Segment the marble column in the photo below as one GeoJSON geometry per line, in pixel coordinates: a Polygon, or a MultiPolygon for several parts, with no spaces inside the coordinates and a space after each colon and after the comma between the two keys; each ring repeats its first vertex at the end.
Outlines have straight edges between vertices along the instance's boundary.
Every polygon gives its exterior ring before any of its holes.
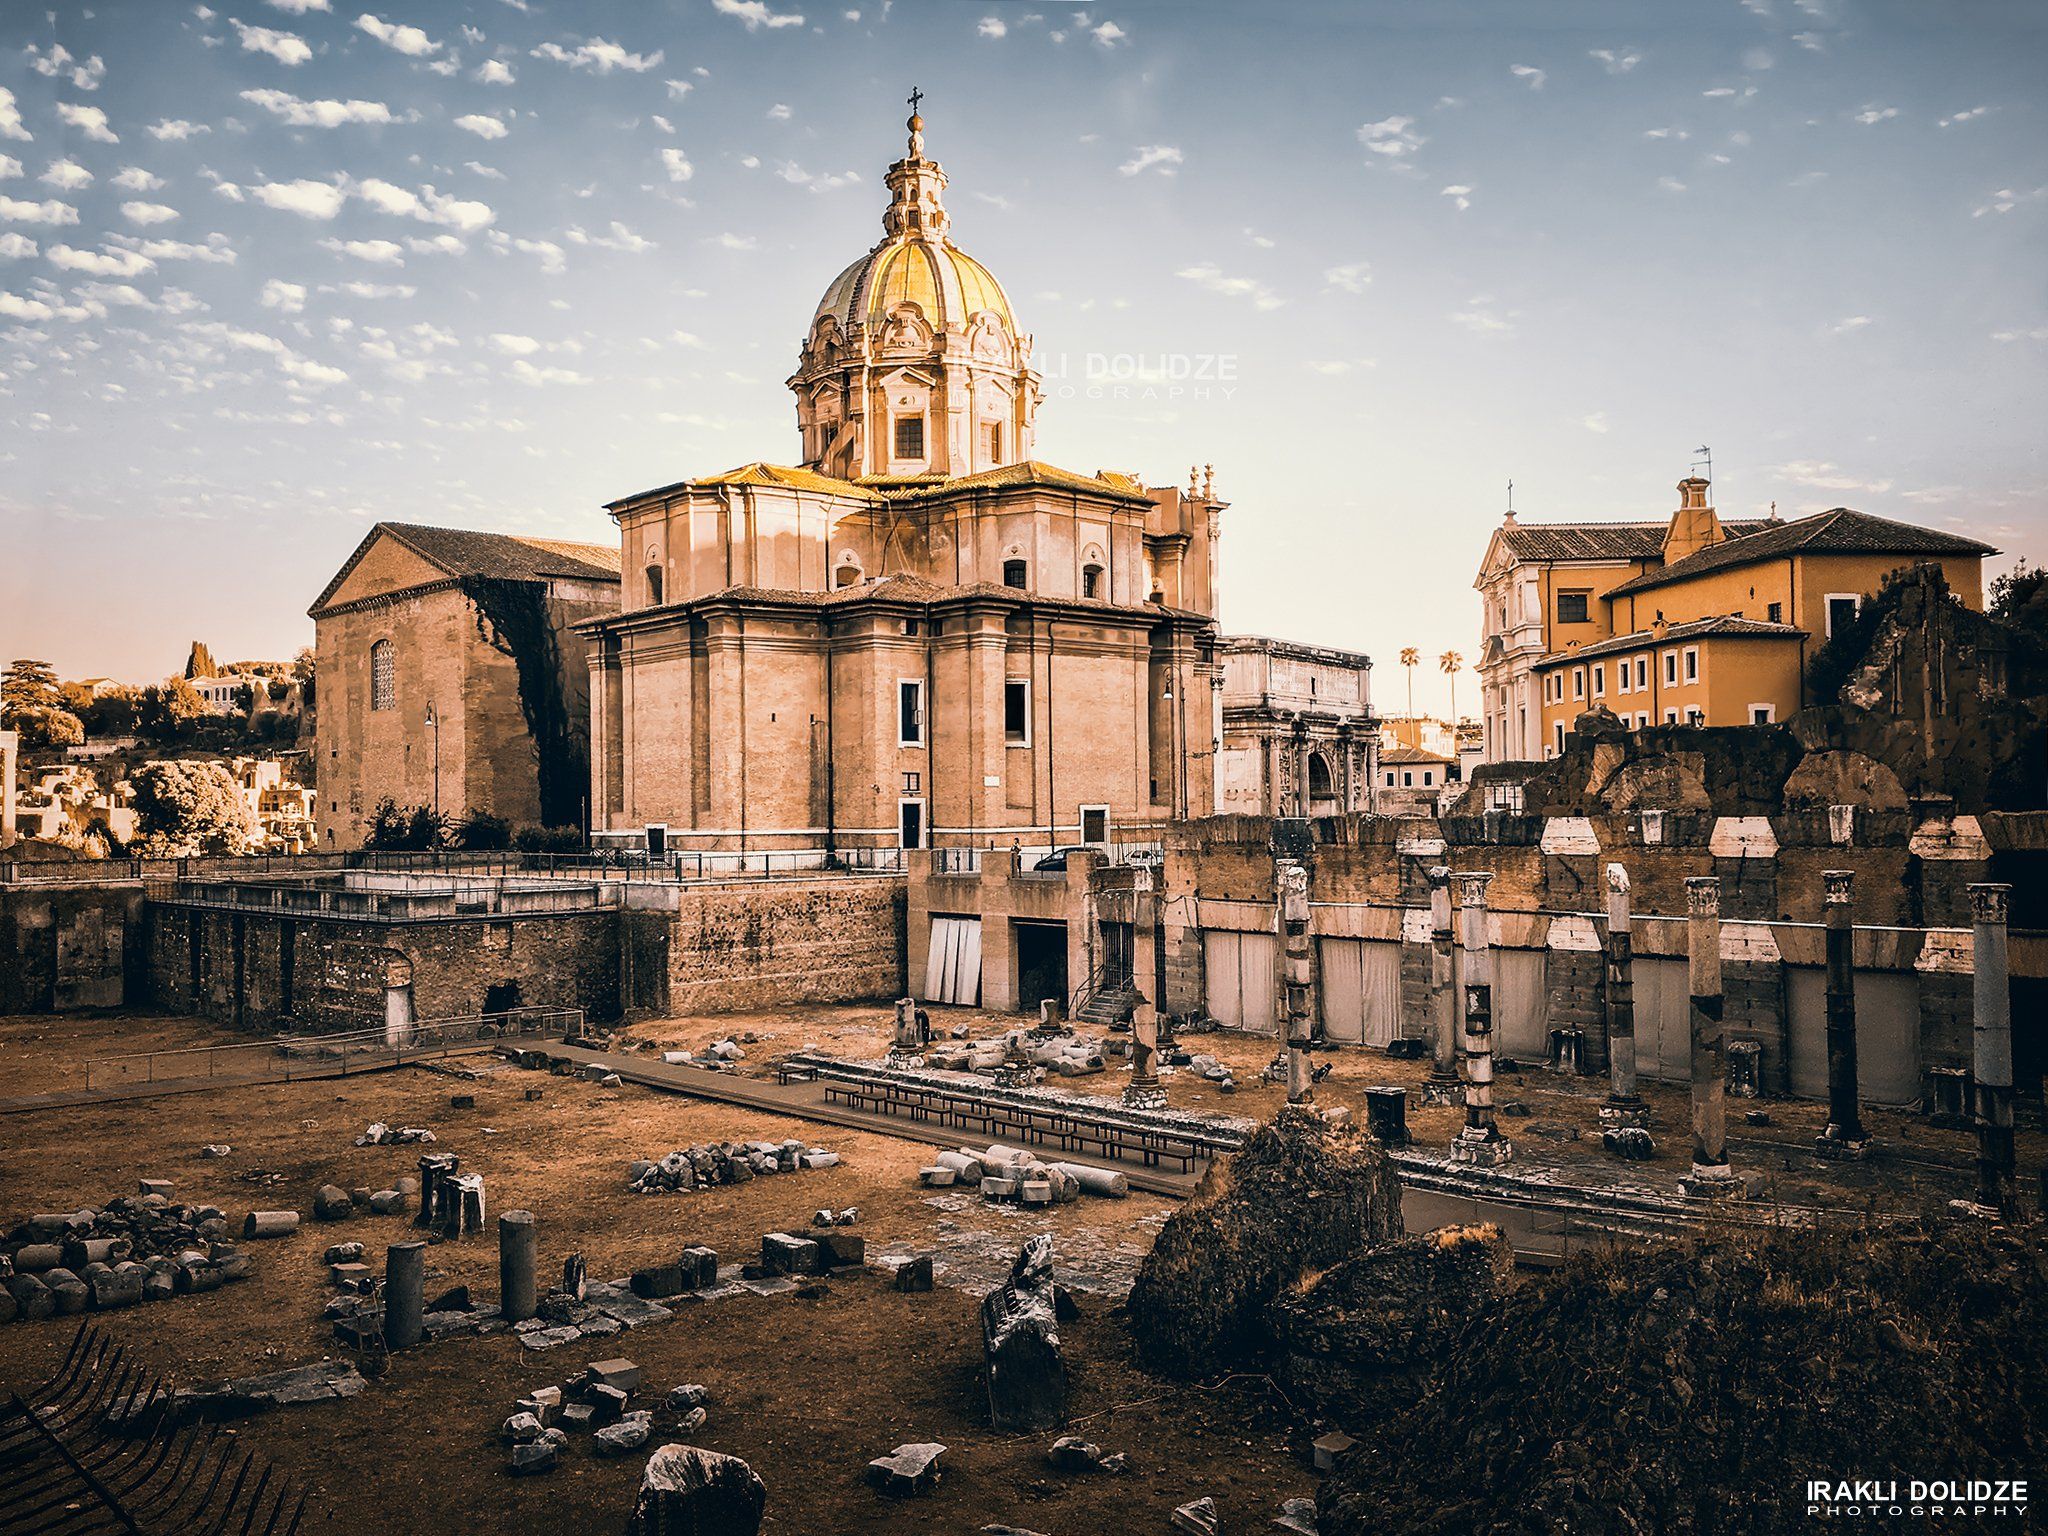
{"type": "Polygon", "coordinates": [[[1288,859],[1277,864],[1285,977],[1288,1103],[1311,1104],[1314,1098],[1309,1054],[1312,1041],[1313,1013],[1310,980],[1309,929],[1310,914],[1308,872],[1303,864],[1288,859]]]}
{"type": "Polygon", "coordinates": [[[1427,1104],[1455,1104],[1460,1086],[1453,910],[1449,867],[1435,864],[1427,869],[1431,938],[1428,1004],[1433,1064],[1422,1087],[1422,1101],[1427,1104]]]}
{"type": "Polygon", "coordinates": [[[1460,923],[1458,982],[1462,996],[1466,1097],[1466,1119],[1452,1146],[1453,1159],[1489,1167],[1511,1161],[1514,1148],[1496,1125],[1492,1093],[1494,1074],[1491,972],[1491,954],[1485,902],[1491,871],[1453,873],[1460,923]]]}
{"type": "Polygon", "coordinates": [[[2013,1068],[2008,939],[2010,884],[1977,882],[1968,887],[1973,923],[1973,1035],[1980,1202],[2009,1214],[2014,1208],[2014,1183],[2013,1068]]]}
{"type": "Polygon", "coordinates": [[[537,1308],[536,1262],[537,1258],[537,1233],[534,1215],[526,1210],[504,1212],[499,1219],[500,1308],[505,1322],[514,1323],[535,1317],[537,1308]]]}
{"type": "Polygon", "coordinates": [[[1600,1118],[1606,1125],[1643,1127],[1647,1122],[1647,1108],[1638,1092],[1632,968],[1632,910],[1630,882],[1623,864],[1610,862],[1605,870],[1607,930],[1605,949],[1604,1009],[1611,1090],[1600,1110],[1600,1118]]]}
{"type": "Polygon", "coordinates": [[[1826,936],[1826,1034],[1829,1102],[1829,1122],[1815,1145],[1821,1156],[1856,1157],[1866,1150],[1869,1138],[1860,1120],[1853,951],[1853,871],[1823,871],[1826,936]]]}
{"type": "Polygon", "coordinates": [[[1687,878],[1692,1144],[1691,1173],[1681,1184],[1688,1194],[1719,1198],[1741,1192],[1728,1161],[1726,1149],[1726,1057],[1721,953],[1720,882],[1716,876],[1687,878]]]}
{"type": "Polygon", "coordinates": [[[391,1245],[388,1249],[384,1285],[384,1337],[387,1348],[395,1350],[411,1347],[421,1341],[423,1320],[426,1241],[414,1240],[391,1245]]]}

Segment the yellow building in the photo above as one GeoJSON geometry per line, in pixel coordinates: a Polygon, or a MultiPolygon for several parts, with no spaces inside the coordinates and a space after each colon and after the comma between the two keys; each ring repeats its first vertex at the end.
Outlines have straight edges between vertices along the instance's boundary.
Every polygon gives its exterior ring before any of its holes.
{"type": "Polygon", "coordinates": [[[1838,508],[1793,521],[1749,525],[1737,535],[1724,528],[1708,499],[1709,483],[1696,477],[1680,482],[1681,503],[1667,530],[1660,562],[1603,590],[1589,603],[1587,633],[1564,637],[1531,666],[1541,708],[1543,756],[1556,755],[1580,713],[1603,706],[1631,728],[1670,724],[1739,725],[1780,721],[1812,703],[1804,687],[1807,662],[1819,646],[1854,618],[1891,572],[1922,561],[1938,565],[1956,598],[1972,609],[1982,609],[1982,559],[1996,550],[1973,539],[1838,508]]]}

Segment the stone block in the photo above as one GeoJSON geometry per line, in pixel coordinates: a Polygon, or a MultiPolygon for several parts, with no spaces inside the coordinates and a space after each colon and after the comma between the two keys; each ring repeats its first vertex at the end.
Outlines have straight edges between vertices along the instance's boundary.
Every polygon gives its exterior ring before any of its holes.
{"type": "Polygon", "coordinates": [[[590,1422],[593,1428],[601,1428],[618,1422],[625,1416],[629,1395],[625,1390],[601,1383],[589,1389],[587,1406],[592,1410],[590,1422]]]}
{"type": "Polygon", "coordinates": [[[761,1267],[767,1275],[812,1275],[822,1272],[821,1252],[817,1241],[780,1232],[765,1234],[762,1240],[761,1267]]]}
{"type": "Polygon", "coordinates": [[[820,1252],[823,1263],[827,1268],[859,1267],[865,1263],[865,1240],[863,1236],[843,1229],[835,1229],[817,1232],[814,1240],[820,1252]]]}
{"type": "Polygon", "coordinates": [[[343,1220],[354,1213],[354,1202],[349,1192],[331,1184],[324,1184],[316,1190],[313,1200],[313,1212],[316,1219],[324,1221],[343,1220]]]}
{"type": "Polygon", "coordinates": [[[627,1283],[635,1296],[645,1299],[656,1299],[678,1295],[688,1288],[681,1264],[647,1266],[634,1272],[627,1283]]]}
{"type": "Polygon", "coordinates": [[[941,1459],[948,1448],[941,1443],[926,1442],[902,1445],[886,1456],[874,1458],[868,1465],[866,1476],[868,1482],[880,1492],[893,1497],[911,1497],[926,1494],[937,1484],[943,1474],[941,1459]]]}
{"type": "Polygon", "coordinates": [[[694,1245],[684,1249],[680,1257],[685,1289],[694,1291],[709,1289],[717,1284],[718,1257],[715,1251],[705,1246],[694,1245]]]}
{"type": "Polygon", "coordinates": [[[629,1394],[639,1388],[642,1378],[641,1368],[631,1361],[623,1358],[612,1358],[592,1363],[587,1369],[588,1378],[595,1385],[607,1386],[629,1394]]]}
{"type": "Polygon", "coordinates": [[[895,1272],[894,1280],[896,1291],[908,1293],[931,1292],[934,1284],[934,1257],[927,1254],[910,1258],[899,1265],[895,1272]]]}
{"type": "Polygon", "coordinates": [[[672,1444],[659,1448],[647,1461],[639,1494],[625,1532],[629,1536],[757,1536],[766,1499],[766,1487],[743,1460],[691,1446],[672,1444]]]}

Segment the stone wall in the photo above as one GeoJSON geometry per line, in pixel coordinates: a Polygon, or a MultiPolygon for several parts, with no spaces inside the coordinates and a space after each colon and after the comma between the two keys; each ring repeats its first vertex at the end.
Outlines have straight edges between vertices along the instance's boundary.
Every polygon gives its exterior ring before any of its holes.
{"type": "Polygon", "coordinates": [[[903,880],[888,876],[825,876],[813,879],[760,880],[708,885],[634,887],[622,920],[626,1002],[633,1013],[659,1015],[756,1010],[797,1003],[846,1002],[900,997],[905,987],[905,897],[903,880]]]}
{"type": "Polygon", "coordinates": [[[79,1008],[119,1006],[143,996],[146,962],[143,886],[138,881],[91,885],[0,885],[0,1015],[65,1011],[79,1008]]]}
{"type": "Polygon", "coordinates": [[[190,903],[152,903],[148,952],[148,996],[158,1006],[249,1029],[355,1030],[384,1022],[388,987],[410,985],[415,1019],[458,1017],[515,1006],[581,1007],[593,1021],[615,1019],[620,1013],[620,918],[616,909],[554,914],[383,922],[211,908],[190,903]]]}

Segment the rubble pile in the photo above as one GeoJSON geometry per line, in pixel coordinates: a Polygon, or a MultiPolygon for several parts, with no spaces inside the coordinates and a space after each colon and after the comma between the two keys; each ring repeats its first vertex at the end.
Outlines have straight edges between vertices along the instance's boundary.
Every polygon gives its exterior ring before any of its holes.
{"type": "Polygon", "coordinates": [[[926,1065],[937,1070],[986,1073],[1020,1065],[1034,1070],[1034,1076],[1047,1075],[1073,1077],[1099,1074],[1106,1070],[1106,1055],[1121,1054],[1126,1044],[1072,1032],[1048,1034],[1032,1028],[1018,1028],[1002,1034],[964,1041],[934,1042],[926,1049],[926,1065]]]}
{"type": "Polygon", "coordinates": [[[1321,1536],[1387,1536],[1568,1530],[1590,1536],[1709,1527],[1726,1536],[1763,1536],[1800,1524],[1810,1478],[1962,1479],[2039,1465],[2048,1450],[2048,1334],[2038,1326],[2039,1299],[2048,1289],[2048,1233],[1962,1226],[1944,1231],[1790,1232],[1581,1254],[1555,1278],[1522,1283],[1466,1321],[1428,1391],[1413,1409],[1352,1430],[1370,1439],[1372,1453],[1342,1457],[1317,1499],[1321,1536]]]}
{"type": "Polygon", "coordinates": [[[979,1151],[968,1148],[939,1152],[932,1165],[919,1169],[920,1182],[931,1188],[958,1187],[976,1190],[986,1199],[1037,1206],[1070,1203],[1085,1193],[1110,1198],[1124,1198],[1129,1194],[1127,1177],[1118,1171],[1081,1164],[1043,1160],[1032,1150],[993,1145],[979,1151]]]}
{"type": "Polygon", "coordinates": [[[355,1146],[427,1144],[435,1143],[437,1139],[432,1129],[416,1127],[393,1128],[382,1122],[373,1122],[366,1129],[365,1133],[355,1139],[355,1146]]]}
{"type": "Polygon", "coordinates": [[[1269,1337],[1268,1311],[1274,1299],[1316,1273],[1401,1233],[1400,1191],[1392,1166],[1379,1143],[1361,1131],[1329,1122],[1311,1110],[1289,1106],[1251,1136],[1239,1152],[1212,1164],[1193,1197],[1169,1218],[1139,1270],[1127,1307],[1142,1357],[1153,1367],[1175,1375],[1202,1376],[1252,1364],[1264,1355],[1269,1337]]]}
{"type": "Polygon", "coordinates": [[[0,1323],[114,1309],[209,1290],[250,1276],[254,1260],[229,1242],[229,1219],[218,1206],[175,1204],[167,1181],[143,1180],[143,1193],[112,1198],[99,1209],[29,1215],[0,1238],[0,1323]]]}
{"type": "Polygon", "coordinates": [[[839,1164],[838,1154],[793,1138],[782,1142],[754,1141],[696,1145],[672,1152],[658,1161],[640,1159],[628,1164],[628,1189],[644,1194],[684,1193],[698,1188],[743,1183],[755,1177],[828,1168],[839,1164]]]}
{"type": "Polygon", "coordinates": [[[537,1387],[518,1400],[500,1432],[507,1449],[506,1470],[514,1475],[532,1475],[553,1470],[574,1433],[588,1433],[591,1452],[598,1457],[622,1457],[644,1448],[653,1435],[657,1413],[669,1418],[680,1433],[696,1433],[707,1423],[709,1392],[699,1384],[680,1385],[665,1395],[656,1406],[630,1407],[642,1383],[642,1369],[629,1359],[615,1358],[595,1362],[560,1386],[537,1387]]]}

